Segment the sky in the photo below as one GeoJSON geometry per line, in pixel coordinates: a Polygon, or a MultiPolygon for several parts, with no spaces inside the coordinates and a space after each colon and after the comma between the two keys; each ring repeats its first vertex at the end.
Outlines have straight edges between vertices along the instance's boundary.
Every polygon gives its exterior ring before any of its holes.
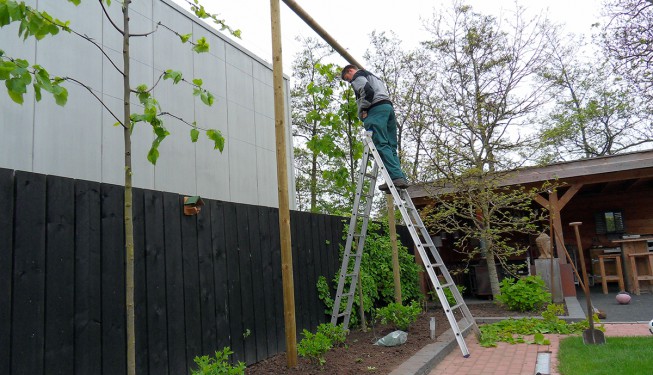
{"type": "MultiPolygon", "coordinates": [[[[436,9],[450,4],[452,0],[361,0],[357,1],[345,0],[295,0],[316,22],[357,60],[365,64],[363,57],[369,43],[369,34],[373,31],[394,31],[407,48],[415,47],[427,36],[423,23],[424,19],[431,17],[436,9]]],[[[227,24],[242,31],[242,39],[237,42],[264,60],[271,62],[270,0],[253,0],[217,1],[207,0],[200,2],[211,12],[226,20],[227,24]]],[[[591,24],[597,21],[601,0],[520,0],[520,4],[533,14],[547,11],[549,18],[563,25],[568,32],[590,35],[591,24]]],[[[281,9],[282,42],[284,73],[291,75],[290,67],[295,55],[302,48],[296,37],[318,37],[316,33],[299,18],[283,1],[279,0],[281,9]]],[[[514,8],[514,0],[468,0],[465,2],[478,12],[497,16],[514,8]]],[[[183,6],[184,0],[173,0],[183,6]]],[[[347,61],[343,60],[337,63],[345,65],[347,61]]]]}

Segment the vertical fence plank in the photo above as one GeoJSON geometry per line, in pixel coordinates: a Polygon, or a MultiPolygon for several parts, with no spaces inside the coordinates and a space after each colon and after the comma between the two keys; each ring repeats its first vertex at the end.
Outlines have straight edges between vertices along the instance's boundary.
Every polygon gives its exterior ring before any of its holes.
{"type": "Polygon", "coordinates": [[[14,243],[12,341],[12,360],[11,371],[16,374],[42,374],[44,370],[44,331],[45,269],[45,218],[46,196],[46,180],[44,175],[40,175],[17,171],[15,175],[16,187],[14,243]]]}
{"type": "Polygon", "coordinates": [[[249,337],[251,341],[255,339],[256,345],[256,361],[260,361],[268,357],[266,320],[265,303],[265,297],[261,243],[261,226],[259,220],[259,213],[263,208],[255,206],[248,206],[248,222],[250,230],[249,234],[252,280],[253,288],[254,326],[252,330],[253,335],[249,337]]]}
{"type": "Polygon", "coordinates": [[[192,366],[194,357],[198,355],[202,355],[202,335],[200,303],[198,254],[197,243],[197,217],[182,215],[181,219],[182,239],[182,249],[184,284],[184,306],[186,333],[186,349],[187,367],[192,366]]]}
{"type": "Polygon", "coordinates": [[[47,176],[47,208],[46,212],[47,234],[46,281],[45,328],[45,366],[48,374],[72,374],[74,370],[74,277],[75,255],[74,251],[75,219],[75,182],[71,179],[52,176],[47,176]]]}
{"type": "Polygon", "coordinates": [[[279,214],[277,208],[270,208],[268,214],[270,227],[272,260],[274,294],[275,300],[275,309],[277,340],[277,348],[278,352],[285,351],[286,345],[284,312],[282,279],[281,258],[280,232],[279,223],[279,214]]]}
{"type": "Polygon", "coordinates": [[[256,362],[256,343],[255,336],[251,334],[255,329],[254,305],[255,301],[253,294],[252,275],[251,249],[249,235],[251,228],[249,227],[247,205],[238,205],[236,208],[236,219],[238,227],[238,245],[241,294],[242,302],[242,319],[243,325],[241,334],[244,338],[245,362],[248,365],[256,362]]]}
{"type": "Polygon", "coordinates": [[[269,207],[261,207],[258,211],[259,219],[261,254],[261,263],[262,267],[261,271],[264,297],[263,302],[265,309],[265,321],[268,356],[272,356],[278,352],[277,345],[277,330],[275,298],[274,275],[272,258],[273,256],[273,250],[272,237],[270,231],[270,224],[268,223],[270,212],[269,207]]]}
{"type": "Polygon", "coordinates": [[[229,307],[229,326],[231,342],[231,347],[234,353],[232,357],[233,361],[245,361],[245,351],[243,334],[243,330],[241,282],[239,261],[238,234],[238,227],[236,213],[236,204],[230,203],[225,203],[224,208],[225,236],[225,242],[227,266],[228,291],[229,307]]]}
{"type": "Polygon", "coordinates": [[[168,374],[167,322],[165,256],[164,233],[163,196],[161,192],[145,190],[144,195],[145,255],[147,306],[147,319],[148,365],[150,374],[168,374]]]}
{"type": "Polygon", "coordinates": [[[163,193],[164,215],[164,226],[163,230],[164,236],[165,253],[166,297],[168,336],[169,374],[186,374],[190,365],[186,361],[186,344],[184,302],[184,282],[181,234],[181,213],[182,209],[178,194],[163,193]]]}
{"type": "Polygon", "coordinates": [[[12,298],[13,236],[14,202],[14,171],[0,168],[0,374],[9,374],[11,362],[11,328],[12,318],[11,314],[12,298]]]}
{"type": "Polygon", "coordinates": [[[145,234],[144,191],[141,189],[133,189],[133,214],[134,236],[134,296],[135,330],[135,337],[136,373],[141,374],[149,374],[148,353],[148,318],[146,282],[147,278],[145,261],[145,251],[146,243],[145,234]]]}
{"type": "Polygon", "coordinates": [[[75,185],[75,325],[75,355],[74,365],[76,374],[100,374],[102,361],[101,312],[101,210],[100,187],[99,183],[84,181],[77,181],[75,185]]]}
{"type": "Polygon", "coordinates": [[[303,245],[303,236],[300,225],[301,219],[301,213],[297,211],[291,211],[290,214],[291,235],[292,239],[292,258],[294,287],[294,294],[296,310],[295,314],[298,338],[305,326],[304,301],[303,301],[305,286],[301,278],[303,274],[302,269],[303,259],[300,255],[300,250],[303,245]]]}
{"type": "Polygon", "coordinates": [[[215,315],[215,290],[213,256],[212,251],[211,204],[204,206],[197,217],[197,230],[198,246],[199,268],[199,283],[201,318],[202,342],[202,354],[213,355],[217,347],[217,329],[215,315]]]}
{"type": "Polygon", "coordinates": [[[102,237],[102,252],[101,257],[102,279],[102,366],[104,375],[126,373],[126,352],[125,291],[125,270],[124,266],[125,258],[124,223],[124,187],[104,183],[101,187],[102,237]]]}
{"type": "Polygon", "coordinates": [[[317,280],[320,273],[319,271],[320,263],[320,242],[321,240],[319,228],[319,217],[322,216],[313,214],[310,218],[310,230],[307,231],[310,239],[310,243],[309,245],[311,250],[309,254],[308,265],[309,268],[308,273],[309,301],[311,318],[311,331],[315,331],[317,327],[322,321],[322,316],[320,306],[319,307],[320,301],[317,295],[317,280]]]}
{"type": "MultiPolygon", "coordinates": [[[[330,246],[329,244],[331,240],[329,232],[327,230],[327,223],[329,216],[327,215],[319,215],[319,245],[317,248],[319,252],[318,269],[318,279],[321,275],[328,281],[333,275],[329,275],[329,262],[328,251],[330,246]]],[[[319,323],[323,323],[327,322],[327,316],[325,312],[326,307],[320,297],[318,292],[317,303],[319,310],[319,323]]]]}
{"type": "Polygon", "coordinates": [[[228,291],[227,264],[225,236],[224,203],[216,201],[210,201],[211,211],[211,235],[212,251],[214,263],[215,300],[216,306],[215,314],[217,337],[217,348],[221,349],[230,345],[229,322],[229,300],[228,291]]]}

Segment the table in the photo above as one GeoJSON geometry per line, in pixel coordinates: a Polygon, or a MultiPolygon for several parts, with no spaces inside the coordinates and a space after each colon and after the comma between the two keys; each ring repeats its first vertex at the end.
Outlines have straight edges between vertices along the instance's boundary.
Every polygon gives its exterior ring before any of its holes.
{"type": "MultiPolygon", "coordinates": [[[[622,249],[622,262],[627,291],[634,294],[633,270],[629,255],[632,254],[639,254],[648,252],[648,241],[653,241],[653,236],[644,236],[637,238],[633,238],[612,240],[612,242],[620,245],[622,249]]],[[[648,268],[646,264],[642,263],[636,263],[638,275],[644,275],[648,273],[648,268]]]]}

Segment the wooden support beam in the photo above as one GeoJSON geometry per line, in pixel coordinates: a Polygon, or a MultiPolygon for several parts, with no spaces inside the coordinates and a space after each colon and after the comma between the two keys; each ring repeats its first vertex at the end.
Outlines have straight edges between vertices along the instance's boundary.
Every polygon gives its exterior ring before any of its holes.
{"type": "MultiPolygon", "coordinates": [[[[357,61],[333,38],[302,8],[293,0],[283,0],[286,5],[294,12],[326,42],[344,58],[349,63],[357,66],[358,68],[363,69],[363,66],[357,61]]],[[[347,9],[343,9],[344,12],[347,9]]]]}
{"type": "Polygon", "coordinates": [[[559,201],[558,206],[561,211],[566,205],[573,197],[583,186],[583,184],[574,184],[567,190],[559,201]]]}
{"type": "Polygon", "coordinates": [[[388,215],[389,231],[392,250],[392,260],[393,274],[395,297],[395,303],[402,304],[402,300],[400,276],[400,269],[398,251],[396,231],[395,209],[392,194],[385,194],[387,202],[388,215]]]}
{"type": "Polygon", "coordinates": [[[286,345],[287,365],[290,368],[296,367],[298,359],[297,354],[296,320],[295,311],[294,288],[289,205],[286,139],[283,74],[281,32],[280,9],[279,0],[270,0],[271,8],[271,19],[273,62],[273,80],[275,124],[277,171],[279,209],[279,222],[281,249],[282,281],[286,345]]]}

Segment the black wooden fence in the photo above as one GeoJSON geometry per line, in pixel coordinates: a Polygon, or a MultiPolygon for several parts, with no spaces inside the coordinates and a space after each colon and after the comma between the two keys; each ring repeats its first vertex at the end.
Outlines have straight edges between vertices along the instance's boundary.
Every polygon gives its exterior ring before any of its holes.
{"type": "MultiPolygon", "coordinates": [[[[120,186],[0,169],[0,374],[122,374],[126,373],[123,190],[120,186]]],[[[234,358],[250,364],[285,350],[278,220],[278,209],[208,200],[198,216],[183,216],[182,195],[134,189],[136,335],[137,369],[140,374],[185,374],[193,364],[193,358],[229,346],[235,353],[234,358]]],[[[311,330],[327,319],[315,287],[320,274],[330,279],[338,268],[338,251],[344,225],[342,217],[291,212],[296,310],[298,334],[304,328],[311,330]]]]}

